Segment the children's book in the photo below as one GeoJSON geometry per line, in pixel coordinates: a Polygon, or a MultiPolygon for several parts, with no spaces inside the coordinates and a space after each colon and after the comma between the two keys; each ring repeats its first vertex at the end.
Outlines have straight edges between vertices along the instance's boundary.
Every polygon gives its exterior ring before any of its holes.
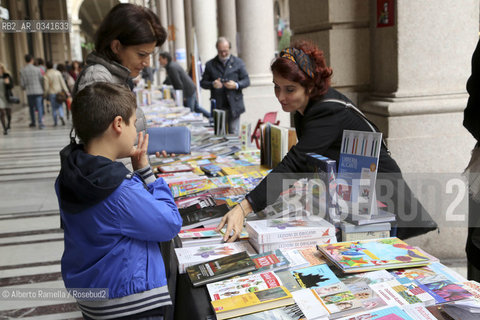
{"type": "Polygon", "coordinates": [[[326,262],[324,258],[320,252],[314,247],[310,247],[310,248],[303,249],[299,249],[299,251],[306,260],[308,261],[310,266],[327,263],[326,262]]]}
{"type": "Polygon", "coordinates": [[[337,189],[339,197],[339,208],[341,212],[346,212],[356,215],[360,214],[367,217],[375,214],[377,209],[375,191],[375,184],[378,167],[379,156],[382,143],[382,133],[374,132],[368,132],[348,130],[344,130],[342,140],[338,170],[337,189]]]}
{"type": "Polygon", "coordinates": [[[212,301],[252,292],[263,290],[283,285],[279,277],[273,272],[265,272],[261,273],[256,273],[224,280],[212,283],[208,283],[206,287],[212,301]]]}
{"type": "Polygon", "coordinates": [[[414,319],[417,320],[437,320],[437,318],[425,307],[421,305],[411,305],[413,306],[408,306],[404,308],[404,311],[414,319]]]}
{"type": "Polygon", "coordinates": [[[313,289],[314,294],[322,301],[323,305],[331,316],[331,318],[334,318],[353,313],[357,311],[361,308],[361,303],[346,286],[336,276],[326,264],[309,267],[295,270],[290,272],[302,288],[313,289]]]}
{"type": "Polygon", "coordinates": [[[297,304],[291,304],[293,305],[286,306],[264,311],[233,318],[230,320],[305,320],[306,318],[302,311],[297,304]]]}
{"type": "Polygon", "coordinates": [[[234,254],[199,264],[187,267],[186,271],[194,287],[205,285],[205,284],[217,281],[252,271],[256,269],[256,265],[250,257],[246,251],[234,254]]]}
{"type": "Polygon", "coordinates": [[[390,269],[406,267],[423,266],[431,262],[429,258],[424,255],[414,247],[410,246],[403,241],[397,238],[386,238],[384,239],[378,239],[342,242],[334,244],[324,245],[318,245],[317,247],[327,259],[337,266],[340,270],[346,273],[361,272],[383,269],[390,269]]]}
{"type": "Polygon", "coordinates": [[[376,310],[367,312],[363,312],[353,315],[355,316],[350,316],[338,319],[339,320],[367,320],[365,319],[372,320],[418,320],[411,317],[404,311],[400,307],[394,306],[396,307],[390,307],[376,310]]]}
{"type": "Polygon", "coordinates": [[[252,256],[252,260],[253,260],[255,264],[257,269],[254,273],[260,273],[268,271],[278,271],[288,269],[290,265],[290,261],[284,255],[281,250],[276,250],[274,251],[270,251],[262,253],[252,256]]]}
{"type": "Polygon", "coordinates": [[[212,305],[215,311],[218,320],[227,319],[234,317],[280,307],[294,304],[295,302],[290,292],[284,287],[281,286],[254,292],[252,292],[241,295],[214,301],[212,301],[212,305]]]}
{"type": "Polygon", "coordinates": [[[255,251],[247,241],[239,241],[241,242],[226,243],[214,245],[182,248],[175,248],[175,252],[177,257],[179,268],[179,273],[181,274],[185,273],[186,267],[193,265],[210,261],[219,258],[245,251],[250,255],[256,255],[255,251]]]}
{"type": "Polygon", "coordinates": [[[321,320],[325,319],[325,320],[329,319],[329,313],[321,300],[312,290],[308,289],[303,289],[291,293],[296,303],[300,308],[308,320],[321,320]]]}
{"type": "Polygon", "coordinates": [[[331,224],[322,218],[314,219],[313,218],[307,219],[273,219],[265,220],[247,221],[246,228],[251,238],[255,240],[259,244],[273,243],[277,242],[292,241],[315,239],[318,238],[331,236],[335,236],[335,227],[331,224]]]}

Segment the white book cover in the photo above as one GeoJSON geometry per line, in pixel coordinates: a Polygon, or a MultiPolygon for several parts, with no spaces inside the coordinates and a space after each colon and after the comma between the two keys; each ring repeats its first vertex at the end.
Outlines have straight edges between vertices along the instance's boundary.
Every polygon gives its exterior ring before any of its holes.
{"type": "Polygon", "coordinates": [[[274,243],[258,244],[254,239],[250,238],[249,241],[252,246],[258,251],[256,252],[263,253],[269,251],[273,251],[279,249],[299,249],[313,247],[317,245],[336,243],[337,241],[335,236],[329,236],[331,237],[326,237],[306,240],[278,242],[274,243]]]}
{"type": "Polygon", "coordinates": [[[435,304],[435,299],[429,294],[415,284],[410,284],[402,285],[399,281],[395,280],[391,280],[385,282],[373,284],[370,285],[371,289],[375,291],[389,306],[396,306],[403,307],[411,305],[417,305],[430,306],[435,304]]]}
{"type": "Polygon", "coordinates": [[[208,292],[212,301],[227,298],[234,296],[248,293],[253,291],[257,291],[282,286],[282,282],[279,277],[278,278],[274,272],[266,272],[262,273],[254,274],[224,280],[212,283],[206,285],[208,292]]]}
{"type": "Polygon", "coordinates": [[[305,259],[305,258],[299,250],[295,249],[283,249],[281,251],[286,258],[290,263],[290,264],[288,269],[293,270],[309,266],[310,265],[309,261],[305,259]]]}
{"type": "Polygon", "coordinates": [[[303,289],[297,291],[291,292],[292,295],[295,301],[300,308],[303,313],[308,320],[315,320],[328,319],[329,313],[325,308],[323,304],[316,294],[313,293],[311,289],[303,289]]]}
{"type": "Polygon", "coordinates": [[[408,306],[404,308],[404,311],[415,320],[437,320],[437,318],[430,313],[424,306],[419,305],[416,305],[412,306],[408,306]]]}
{"type": "Polygon", "coordinates": [[[177,257],[179,268],[179,273],[181,274],[185,273],[186,267],[197,264],[203,263],[237,253],[245,251],[250,255],[255,255],[256,253],[252,246],[246,241],[239,241],[241,242],[226,243],[182,248],[175,248],[175,252],[177,257]]]}
{"type": "Polygon", "coordinates": [[[321,218],[313,218],[303,219],[299,218],[295,220],[291,219],[273,219],[250,221],[247,222],[246,227],[250,237],[260,244],[288,241],[313,239],[322,237],[335,236],[335,228],[332,224],[321,218]]]}

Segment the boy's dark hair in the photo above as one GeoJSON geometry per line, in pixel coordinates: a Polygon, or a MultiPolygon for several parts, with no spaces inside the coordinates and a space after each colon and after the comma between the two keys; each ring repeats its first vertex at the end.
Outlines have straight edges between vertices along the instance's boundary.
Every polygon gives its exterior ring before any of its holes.
{"type": "Polygon", "coordinates": [[[124,46],[138,45],[155,42],[158,47],[165,42],[167,35],[167,31],[163,28],[157,15],[149,9],[135,4],[126,3],[124,4],[119,4],[112,8],[102,22],[95,36],[95,51],[109,59],[121,63],[115,53],[111,50],[110,46],[113,40],[118,40],[124,46]]]}
{"type": "Polygon", "coordinates": [[[100,136],[105,132],[116,116],[121,116],[127,125],[137,106],[135,95],[130,90],[123,86],[107,83],[99,82],[86,87],[76,94],[71,105],[73,127],[77,135],[84,144],[88,144],[92,139],[100,136]]]}
{"type": "Polygon", "coordinates": [[[25,58],[25,62],[28,63],[31,61],[32,61],[33,58],[32,55],[28,54],[26,54],[24,58],[25,58]]]}
{"type": "Polygon", "coordinates": [[[172,55],[171,57],[170,53],[166,52],[162,52],[159,54],[162,58],[167,59],[167,60],[169,64],[172,60],[172,55]]]}
{"type": "Polygon", "coordinates": [[[51,61],[47,61],[46,64],[46,68],[48,69],[52,69],[53,67],[53,63],[51,61]]]}

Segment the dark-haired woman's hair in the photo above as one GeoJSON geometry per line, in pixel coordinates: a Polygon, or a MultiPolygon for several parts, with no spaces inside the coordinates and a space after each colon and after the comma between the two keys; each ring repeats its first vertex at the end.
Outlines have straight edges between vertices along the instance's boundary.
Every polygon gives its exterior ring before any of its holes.
{"type": "Polygon", "coordinates": [[[308,93],[310,88],[312,89],[308,96],[314,100],[321,98],[327,91],[330,87],[330,79],[332,75],[332,69],[327,66],[323,51],[311,42],[307,41],[300,41],[293,44],[291,47],[301,50],[309,56],[314,66],[314,77],[310,78],[305,72],[301,70],[297,64],[288,58],[277,57],[271,65],[271,71],[276,74],[290,81],[299,83],[306,91],[308,93]]]}
{"type": "Polygon", "coordinates": [[[58,64],[57,66],[57,70],[61,72],[64,72],[66,69],[64,64],[58,64]]]}
{"type": "Polygon", "coordinates": [[[120,62],[117,57],[113,52],[110,47],[113,40],[118,40],[122,45],[127,46],[137,45],[155,42],[158,47],[165,42],[167,35],[167,31],[163,28],[157,15],[147,8],[128,3],[124,4],[119,4],[112,8],[103,20],[95,36],[95,48],[96,52],[113,61],[120,62]]]}

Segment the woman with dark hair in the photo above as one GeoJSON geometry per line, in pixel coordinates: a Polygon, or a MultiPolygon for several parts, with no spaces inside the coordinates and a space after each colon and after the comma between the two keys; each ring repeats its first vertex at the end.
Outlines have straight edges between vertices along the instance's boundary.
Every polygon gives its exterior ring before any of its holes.
{"type": "MultiPolygon", "coordinates": [[[[87,64],[78,76],[73,91],[73,95],[85,87],[96,82],[107,82],[127,86],[133,89],[132,79],[138,76],[143,68],[150,65],[150,57],[156,48],[164,43],[168,34],[162,26],[158,17],[150,9],[133,4],[126,3],[117,5],[111,9],[102,22],[96,34],[95,45],[95,51],[88,55],[86,60],[87,64]]],[[[137,131],[143,131],[146,127],[145,119],[141,108],[137,108],[137,131]]]]}
{"type": "MultiPolygon", "coordinates": [[[[339,161],[343,130],[372,131],[379,131],[354,105],[348,98],[330,86],[332,71],[326,64],[323,52],[310,42],[302,41],[282,51],[271,65],[275,94],[285,112],[294,113],[294,120],[298,143],[290,149],[279,165],[272,170],[270,174],[235,207],[225,215],[217,229],[221,229],[226,223],[225,241],[235,241],[242,230],[244,219],[250,212],[258,212],[274,202],[282,191],[283,179],[292,178],[292,173],[306,173],[311,172],[306,163],[306,153],[313,152],[335,160],[339,161]]],[[[403,185],[405,192],[394,192],[391,201],[394,205],[387,210],[398,214],[401,209],[404,215],[413,220],[409,222],[398,220],[397,236],[404,239],[436,229],[437,225],[413,195],[407,185],[403,185]]],[[[400,169],[384,144],[382,144],[378,168],[378,179],[388,179],[396,186],[404,183],[400,169]]]]}

